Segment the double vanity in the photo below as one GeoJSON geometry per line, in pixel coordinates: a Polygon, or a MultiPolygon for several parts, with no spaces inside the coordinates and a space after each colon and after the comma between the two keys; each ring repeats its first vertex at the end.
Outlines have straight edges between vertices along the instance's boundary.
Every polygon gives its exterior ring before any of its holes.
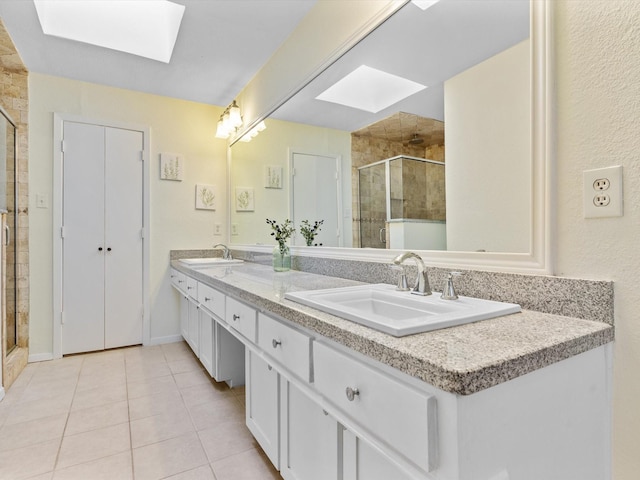
{"type": "Polygon", "coordinates": [[[472,314],[498,303],[463,297],[456,300],[439,299],[440,294],[425,296],[396,291],[396,286],[383,283],[372,285],[353,280],[301,271],[274,272],[270,265],[230,259],[183,260],[190,252],[172,252],[170,280],[180,295],[180,332],[211,376],[232,386],[246,384],[246,424],[283,478],[299,480],[375,480],[379,479],[474,480],[604,480],[610,476],[610,368],[613,327],[607,322],[523,309],[511,303],[510,310],[475,319],[472,314]],[[379,319],[382,324],[398,312],[398,317],[413,323],[416,316],[442,320],[443,325],[432,325],[420,333],[395,331],[366,322],[379,319]],[[451,315],[465,318],[451,324],[451,315]]]}

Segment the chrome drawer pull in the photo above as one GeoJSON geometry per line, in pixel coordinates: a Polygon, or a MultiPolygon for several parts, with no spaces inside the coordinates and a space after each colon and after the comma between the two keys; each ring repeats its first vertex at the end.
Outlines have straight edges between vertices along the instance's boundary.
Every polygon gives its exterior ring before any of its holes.
{"type": "Polygon", "coordinates": [[[360,393],[358,388],[356,388],[354,389],[350,387],[347,387],[346,390],[346,394],[347,398],[349,401],[353,401],[357,395],[358,396],[360,393]]]}
{"type": "Polygon", "coordinates": [[[240,319],[240,315],[236,314],[233,314],[233,321],[236,321],[240,319]]]}
{"type": "Polygon", "coordinates": [[[272,345],[274,349],[278,347],[278,346],[282,344],[282,342],[275,339],[272,340],[272,345]]]}

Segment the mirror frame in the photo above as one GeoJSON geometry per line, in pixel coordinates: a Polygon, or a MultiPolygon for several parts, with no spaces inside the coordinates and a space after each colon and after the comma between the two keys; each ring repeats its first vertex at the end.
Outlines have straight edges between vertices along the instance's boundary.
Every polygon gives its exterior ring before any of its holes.
{"type": "MultiPolygon", "coordinates": [[[[427,264],[438,267],[464,269],[553,275],[554,265],[552,244],[554,221],[554,143],[553,134],[555,125],[554,110],[552,36],[553,32],[551,0],[531,0],[530,32],[531,44],[531,173],[532,188],[530,238],[529,252],[517,253],[441,251],[416,251],[427,264]]],[[[385,263],[404,250],[351,248],[345,247],[313,247],[291,246],[291,255],[385,263]]],[[[231,202],[228,202],[227,242],[233,250],[271,253],[273,245],[231,244],[231,202]]],[[[227,148],[227,191],[231,193],[232,144],[227,148]]],[[[275,109],[250,123],[255,124],[267,118],[275,109]]],[[[298,90],[306,86],[307,80],[298,90]]],[[[278,106],[286,102],[286,97],[278,106]]]]}

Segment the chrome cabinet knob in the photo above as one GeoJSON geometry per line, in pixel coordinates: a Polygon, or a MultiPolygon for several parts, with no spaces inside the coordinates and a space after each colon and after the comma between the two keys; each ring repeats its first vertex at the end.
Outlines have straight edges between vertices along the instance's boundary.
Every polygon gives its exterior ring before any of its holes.
{"type": "Polygon", "coordinates": [[[236,321],[240,319],[240,315],[236,314],[233,314],[233,321],[236,321]]]}
{"type": "Polygon", "coordinates": [[[278,347],[278,346],[282,344],[282,342],[275,339],[272,340],[272,345],[274,349],[278,347]]]}
{"type": "Polygon", "coordinates": [[[205,296],[204,301],[207,302],[211,301],[211,298],[206,297],[205,296]]]}
{"type": "Polygon", "coordinates": [[[355,397],[359,395],[360,393],[358,388],[354,388],[356,389],[349,387],[346,388],[346,395],[348,400],[350,401],[354,401],[355,397]]]}

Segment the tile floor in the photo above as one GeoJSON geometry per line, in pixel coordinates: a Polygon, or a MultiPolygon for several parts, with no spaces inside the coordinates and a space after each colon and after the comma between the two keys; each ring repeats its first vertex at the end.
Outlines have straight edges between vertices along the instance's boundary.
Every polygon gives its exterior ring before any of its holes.
{"type": "Polygon", "coordinates": [[[184,342],[151,347],[134,347],[68,357],[59,360],[29,364],[0,403],[0,480],[68,480],[72,479],[91,480],[151,480],[169,478],[175,480],[264,480],[280,478],[245,426],[244,407],[244,388],[229,389],[226,384],[213,381],[184,342]]]}

